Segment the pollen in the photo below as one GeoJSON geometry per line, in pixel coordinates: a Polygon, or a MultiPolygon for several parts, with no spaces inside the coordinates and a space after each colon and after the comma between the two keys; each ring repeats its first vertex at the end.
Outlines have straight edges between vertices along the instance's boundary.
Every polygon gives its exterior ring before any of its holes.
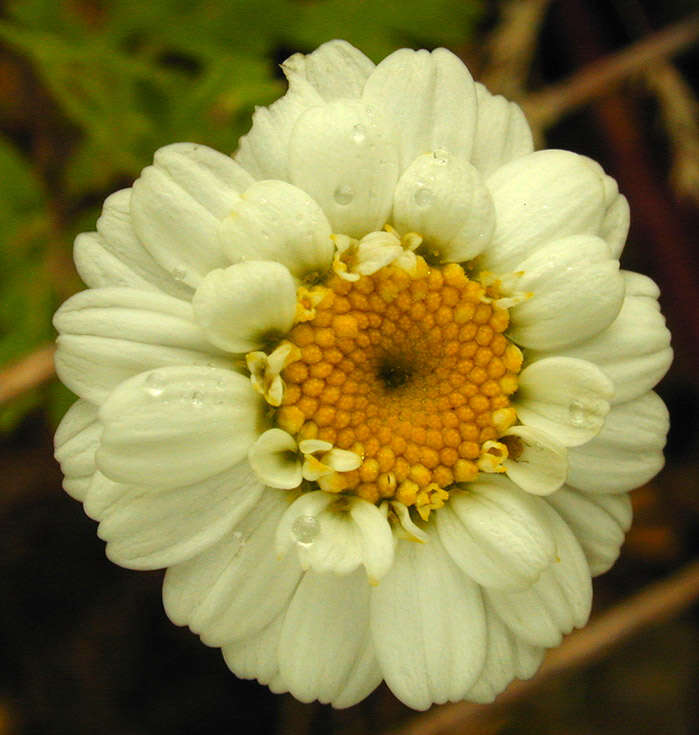
{"type": "Polygon", "coordinates": [[[448,499],[450,485],[474,480],[481,471],[498,471],[507,447],[497,441],[518,419],[508,397],[517,389],[523,353],[503,335],[509,324],[508,311],[495,304],[486,286],[470,278],[458,263],[432,268],[419,256],[409,272],[394,264],[350,281],[333,273],[312,299],[305,289],[299,296],[301,317],[286,339],[298,348],[299,358],[284,368],[281,375],[286,387],[283,402],[276,414],[277,424],[298,438],[317,437],[361,456],[361,466],[334,479],[334,490],[357,495],[375,503],[391,498],[413,508],[425,520],[448,499]]]}

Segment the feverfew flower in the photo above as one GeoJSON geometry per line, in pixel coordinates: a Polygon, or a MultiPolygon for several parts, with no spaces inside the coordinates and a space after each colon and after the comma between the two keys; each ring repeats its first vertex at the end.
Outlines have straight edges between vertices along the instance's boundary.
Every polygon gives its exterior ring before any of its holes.
{"type": "Polygon", "coordinates": [[[592,577],[612,566],[632,518],[628,491],[650,479],[662,466],[668,412],[652,388],[668,369],[672,354],[655,284],[643,275],[618,270],[629,221],[627,201],[600,167],[586,157],[559,150],[533,151],[530,131],[519,108],[476,83],[451,52],[399,50],[377,66],[346,42],[334,41],[283,63],[290,89],[283,98],[258,112],[234,159],[200,145],[181,143],[162,148],[132,187],[107,198],[95,233],[80,234],[75,243],[75,264],[88,289],[70,299],[56,314],[58,375],[79,397],[55,435],[67,492],[82,502],[114,562],[133,569],[167,568],[162,595],[168,616],[222,650],[230,670],[296,696],[344,707],[360,701],[384,679],[398,698],[417,710],[450,700],[491,701],[513,678],[533,675],[546,649],[588,620],[592,577]]]}

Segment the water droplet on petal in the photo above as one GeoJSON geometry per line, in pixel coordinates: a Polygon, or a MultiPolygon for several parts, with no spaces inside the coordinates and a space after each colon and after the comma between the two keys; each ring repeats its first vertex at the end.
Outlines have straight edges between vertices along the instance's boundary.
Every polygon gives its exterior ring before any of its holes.
{"type": "Polygon", "coordinates": [[[418,188],[414,195],[414,199],[416,204],[421,207],[425,207],[429,206],[432,202],[434,197],[433,193],[430,189],[426,188],[418,188]]]}
{"type": "Polygon", "coordinates": [[[150,373],[145,380],[146,390],[147,394],[153,397],[158,397],[163,393],[165,382],[161,376],[157,373],[150,373]]]}
{"type": "Polygon", "coordinates": [[[203,399],[202,394],[198,391],[194,391],[191,396],[191,402],[194,407],[199,407],[203,405],[203,399]]]}
{"type": "Polygon", "coordinates": [[[336,202],[341,205],[347,205],[351,203],[354,197],[354,190],[348,185],[338,186],[333,195],[336,202]]]}
{"type": "Polygon", "coordinates": [[[352,140],[356,143],[359,144],[364,141],[366,136],[364,126],[357,124],[353,126],[352,140]]]}
{"type": "Polygon", "coordinates": [[[571,424],[577,427],[583,427],[587,422],[587,413],[584,405],[581,401],[574,400],[569,405],[569,417],[571,424]]]}
{"type": "Polygon", "coordinates": [[[172,270],[171,274],[174,280],[178,282],[184,281],[187,276],[187,271],[183,268],[178,267],[172,270]]]}
{"type": "Polygon", "coordinates": [[[316,517],[309,515],[300,515],[294,521],[291,527],[291,535],[297,543],[304,545],[310,545],[320,532],[320,524],[316,517]]]}

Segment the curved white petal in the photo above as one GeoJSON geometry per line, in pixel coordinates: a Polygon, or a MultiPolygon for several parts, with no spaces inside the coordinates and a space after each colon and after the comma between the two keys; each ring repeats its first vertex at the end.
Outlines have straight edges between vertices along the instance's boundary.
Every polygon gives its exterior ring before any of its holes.
{"type": "Polygon", "coordinates": [[[400,232],[418,232],[423,238],[425,247],[429,253],[437,253],[443,262],[458,262],[471,259],[478,255],[490,241],[495,224],[494,210],[491,197],[478,171],[466,161],[454,157],[443,151],[420,155],[412,162],[399,180],[394,194],[393,221],[400,232]]]}
{"type": "Polygon", "coordinates": [[[652,389],[666,373],[672,361],[673,353],[670,343],[671,337],[659,308],[657,298],[659,291],[653,282],[640,274],[622,272],[626,286],[626,295],[619,314],[608,328],[588,340],[557,351],[557,353],[593,362],[614,382],[615,392],[613,403],[618,404],[637,398],[652,389]]]}
{"type": "Polygon", "coordinates": [[[116,502],[125,495],[133,490],[134,486],[114,481],[107,477],[97,470],[90,480],[85,496],[83,508],[87,516],[97,521],[101,520],[109,506],[116,502]]]}
{"type": "Polygon", "coordinates": [[[100,416],[104,429],[100,448],[97,453],[97,466],[105,475],[122,482],[163,487],[174,487],[202,481],[231,467],[246,456],[249,447],[257,437],[261,420],[261,401],[246,378],[239,374],[214,368],[191,366],[162,368],[139,374],[118,386],[102,406],[100,416]]]}
{"type": "Polygon", "coordinates": [[[522,590],[532,584],[543,570],[551,564],[556,553],[553,539],[541,500],[531,496],[503,478],[479,476],[476,481],[469,483],[468,490],[452,491],[449,502],[435,514],[436,528],[443,543],[452,558],[462,570],[482,586],[522,590]]]}
{"type": "Polygon", "coordinates": [[[245,679],[255,679],[263,685],[269,685],[278,675],[279,671],[278,648],[283,619],[281,613],[277,618],[260,631],[241,640],[222,646],[222,652],[226,665],[237,677],[245,679]]]}
{"type": "Polygon", "coordinates": [[[310,54],[296,53],[283,62],[282,69],[292,88],[302,80],[311,85],[326,102],[342,98],[359,98],[367,79],[375,67],[372,61],[356,48],[344,40],[332,40],[323,44],[310,54]]]}
{"type": "Polygon", "coordinates": [[[97,232],[80,234],[76,239],[73,252],[76,268],[85,284],[93,288],[113,287],[130,287],[142,290],[157,290],[185,300],[191,300],[192,290],[156,262],[139,240],[133,228],[130,210],[131,188],[115,192],[105,200],[101,215],[97,221],[97,232]]]}
{"type": "Polygon", "coordinates": [[[236,353],[245,352],[261,348],[269,337],[287,333],[292,328],[296,306],[296,290],[294,281],[286,266],[270,261],[252,261],[238,263],[227,268],[212,271],[203,279],[193,297],[192,306],[196,320],[210,341],[220,349],[236,353]]]}
{"type": "Polygon", "coordinates": [[[569,450],[569,463],[568,484],[586,492],[601,493],[616,493],[629,491],[645,483],[658,473],[664,464],[663,450],[669,425],[669,415],[663,401],[652,391],[636,399],[613,407],[606,419],[604,426],[597,436],[585,445],[569,450]]]}
{"type": "Polygon", "coordinates": [[[177,564],[198,554],[215,543],[255,506],[264,489],[245,461],[220,474],[197,483],[164,491],[158,491],[137,486],[129,490],[103,511],[97,535],[107,543],[106,553],[109,559],[122,566],[134,569],[155,569],[177,564]]]}
{"type": "Polygon", "coordinates": [[[242,640],[259,633],[285,610],[302,574],[300,567],[292,554],[282,560],[274,553],[274,535],[276,526],[289,501],[287,494],[276,490],[266,490],[252,510],[237,525],[234,530],[200,555],[168,569],[163,586],[163,600],[166,612],[176,625],[188,625],[208,645],[216,646],[242,640]]]}
{"type": "Polygon", "coordinates": [[[519,376],[519,388],[513,402],[522,423],[544,431],[565,446],[571,447],[583,444],[599,433],[610,408],[610,402],[613,396],[613,384],[598,367],[586,361],[565,357],[550,357],[535,362],[525,368],[519,376]]]}
{"type": "Polygon", "coordinates": [[[495,272],[503,273],[517,270],[521,262],[537,249],[552,240],[576,234],[597,234],[604,214],[604,186],[602,176],[590,167],[585,158],[571,152],[551,149],[534,152],[511,161],[498,168],[486,181],[494,202],[496,217],[496,227],[491,244],[481,256],[484,267],[495,272]]]}
{"type": "Polygon", "coordinates": [[[531,677],[539,667],[546,649],[522,642],[512,633],[492,610],[489,604],[485,604],[488,640],[485,665],[477,682],[466,694],[466,700],[482,703],[492,702],[508,685],[515,678],[526,679],[531,677]]]}
{"type": "Polygon", "coordinates": [[[525,491],[537,495],[548,495],[561,487],[566,479],[568,468],[566,448],[547,433],[529,426],[518,425],[510,428],[503,436],[515,438],[517,452],[517,457],[511,456],[502,463],[509,478],[525,491]]]}
{"type": "Polygon", "coordinates": [[[457,567],[443,547],[436,532],[428,525],[429,542],[422,544],[402,540],[398,542],[395,561],[391,571],[371,593],[371,627],[378,660],[387,684],[396,697],[409,706],[423,711],[433,703],[461,700],[476,682],[485,662],[487,639],[483,602],[479,586],[473,582],[457,567]]]}
{"type": "Polygon", "coordinates": [[[268,180],[257,182],[247,189],[228,217],[221,222],[219,234],[221,246],[232,263],[249,260],[277,261],[286,267],[300,281],[312,274],[323,274],[331,267],[334,247],[330,238],[331,230],[325,215],[316,202],[304,191],[285,182],[268,180]]]}
{"type": "Polygon", "coordinates": [[[477,117],[476,132],[470,162],[486,177],[498,168],[509,161],[532,152],[534,148],[531,131],[522,110],[516,103],[506,100],[503,96],[491,94],[483,84],[475,82],[477,98],[477,117]]]}
{"type": "Polygon", "coordinates": [[[263,483],[273,488],[290,489],[298,487],[303,480],[302,465],[298,452],[296,441],[290,434],[278,428],[273,428],[264,432],[250,448],[248,454],[248,459],[253,470],[263,483]]]}
{"type": "Polygon", "coordinates": [[[368,696],[383,680],[382,673],[377,661],[375,649],[371,635],[367,635],[362,648],[355,655],[353,666],[342,688],[331,701],[333,707],[339,709],[346,708],[358,703],[368,696]]]}
{"type": "Polygon", "coordinates": [[[606,572],[617,559],[626,534],[631,525],[633,511],[628,493],[612,494],[590,494],[565,486],[546,499],[551,504],[568,525],[580,544],[585,554],[593,577],[606,572]]]}
{"type": "MultiPolygon", "coordinates": [[[[212,173],[209,166],[196,159],[179,156],[178,165],[165,166],[156,154],[154,165],[145,168],[133,186],[130,205],[133,227],[140,241],[158,263],[176,279],[194,288],[209,271],[227,265],[217,238],[218,222],[239,198],[233,182],[227,185],[212,173]]],[[[172,152],[166,152],[162,157],[167,161],[173,158],[172,152]]],[[[225,158],[222,154],[210,151],[211,156],[225,158]]],[[[237,168],[237,164],[231,160],[230,165],[237,168]]]]}
{"type": "Polygon", "coordinates": [[[283,623],[279,645],[279,670],[290,692],[303,703],[318,700],[323,703],[331,702],[341,694],[369,637],[369,586],[363,573],[358,571],[346,577],[309,571],[303,577],[291,601],[283,623]]]}
{"type": "Polygon", "coordinates": [[[524,273],[517,281],[517,289],[531,293],[530,298],[512,308],[509,335],[512,340],[525,347],[541,350],[557,350],[585,340],[608,327],[619,313],[624,297],[624,280],[619,271],[619,261],[610,258],[607,244],[601,238],[585,235],[573,235],[540,247],[517,267],[524,273]]]}
{"type": "Polygon", "coordinates": [[[627,199],[619,192],[618,185],[615,179],[605,173],[602,167],[593,159],[585,158],[586,163],[602,178],[604,189],[604,205],[605,211],[597,233],[602,238],[606,241],[614,258],[619,258],[623,250],[630,226],[630,212],[627,199]]]}
{"type": "Polygon", "coordinates": [[[445,49],[439,48],[434,51],[402,49],[395,52],[382,61],[368,79],[364,89],[363,100],[366,104],[387,110],[392,139],[396,141],[399,152],[400,171],[404,171],[417,156],[423,153],[443,149],[463,161],[469,161],[476,125],[477,110],[475,86],[469,72],[459,58],[445,49]]]}
{"type": "Polygon", "coordinates": [[[67,493],[77,500],[84,501],[90,481],[96,470],[95,461],[95,452],[99,445],[102,428],[97,416],[98,408],[85,400],[78,400],[70,407],[57,428],[54,441],[55,449],[54,456],[59,463],[64,476],[63,486],[67,493]]]}
{"type": "Polygon", "coordinates": [[[310,194],[323,209],[334,232],[359,237],[380,229],[386,223],[391,208],[393,192],[398,176],[397,151],[381,116],[382,107],[372,108],[354,100],[340,100],[309,109],[301,115],[294,128],[290,142],[289,169],[291,182],[310,194]]]}
{"type": "Polygon", "coordinates": [[[375,583],[388,572],[393,561],[393,540],[390,525],[382,513],[375,505],[357,497],[344,497],[340,499],[335,495],[321,491],[313,491],[302,495],[290,506],[280,521],[276,536],[276,547],[279,554],[286,554],[294,545],[303,569],[311,569],[319,573],[332,572],[339,575],[349,574],[359,566],[364,564],[370,582],[375,583]]]}
{"type": "Polygon", "coordinates": [[[559,644],[563,634],[567,634],[575,627],[582,627],[587,621],[590,612],[592,592],[590,571],[582,549],[565,522],[546,502],[542,501],[556,545],[557,558],[541,575],[531,587],[523,591],[508,591],[490,588],[485,590],[486,601],[515,634],[531,645],[551,647],[559,644]]]}

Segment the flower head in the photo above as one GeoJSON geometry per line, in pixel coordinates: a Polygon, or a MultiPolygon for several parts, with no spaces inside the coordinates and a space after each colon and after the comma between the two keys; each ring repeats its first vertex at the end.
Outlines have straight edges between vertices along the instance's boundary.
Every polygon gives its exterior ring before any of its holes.
{"type": "Polygon", "coordinates": [[[284,63],[290,91],[268,109],[259,109],[233,160],[201,145],[181,143],[162,148],[132,187],[108,197],[95,232],[77,237],[74,262],[89,288],[70,299],[56,314],[58,375],[80,398],[62,422],[55,439],[67,490],[97,522],[112,561],[136,569],[168,568],[162,592],[169,617],[221,649],[231,671],[306,700],[348,706],[368,695],[383,678],[399,699],[416,709],[451,700],[489,701],[514,678],[532,676],[545,650],[589,618],[592,576],[612,566],[631,520],[628,492],[660,470],[668,413],[652,389],[671,363],[669,338],[651,279],[618,269],[628,226],[628,205],[614,182],[594,161],[558,149],[533,152],[530,130],[519,108],[473,82],[466,68],[450,51],[397,51],[376,67],[354,47],[336,40],[284,63]]]}

